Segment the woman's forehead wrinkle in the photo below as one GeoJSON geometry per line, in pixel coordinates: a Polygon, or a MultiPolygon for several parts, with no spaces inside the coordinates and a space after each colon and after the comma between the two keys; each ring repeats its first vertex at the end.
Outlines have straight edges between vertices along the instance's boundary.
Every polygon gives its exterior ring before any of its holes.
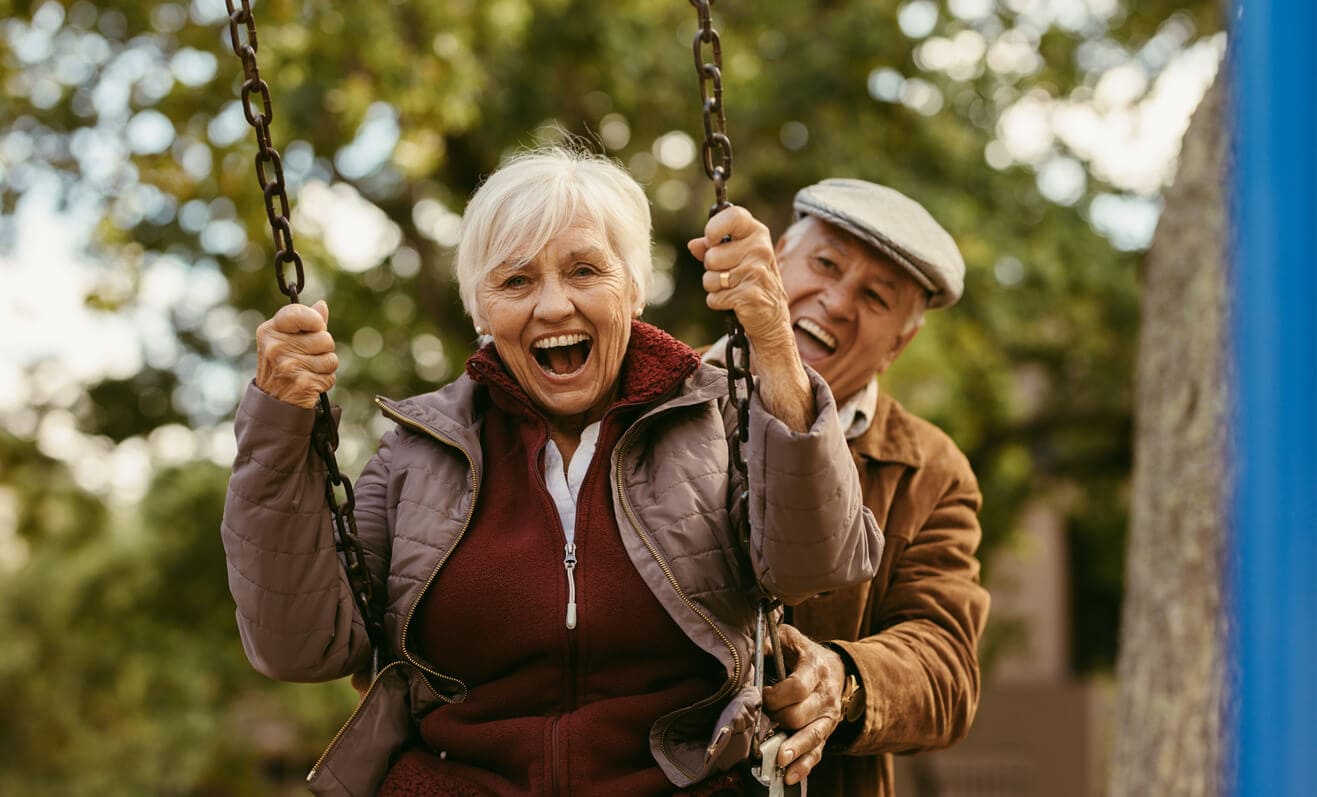
{"type": "Polygon", "coordinates": [[[513,256],[492,268],[489,272],[490,277],[497,278],[523,270],[529,266],[533,259],[513,256]]]}
{"type": "Polygon", "coordinates": [[[603,249],[597,246],[592,245],[578,248],[568,253],[565,259],[572,262],[582,261],[596,263],[607,262],[609,259],[603,249]]]}

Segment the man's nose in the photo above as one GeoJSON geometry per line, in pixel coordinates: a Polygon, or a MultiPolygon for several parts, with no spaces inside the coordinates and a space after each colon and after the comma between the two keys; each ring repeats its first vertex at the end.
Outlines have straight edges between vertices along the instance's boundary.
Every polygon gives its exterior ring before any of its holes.
{"type": "Polygon", "coordinates": [[[830,283],[820,295],[820,302],[827,315],[833,319],[847,321],[853,317],[855,305],[853,291],[841,279],[830,283]]]}

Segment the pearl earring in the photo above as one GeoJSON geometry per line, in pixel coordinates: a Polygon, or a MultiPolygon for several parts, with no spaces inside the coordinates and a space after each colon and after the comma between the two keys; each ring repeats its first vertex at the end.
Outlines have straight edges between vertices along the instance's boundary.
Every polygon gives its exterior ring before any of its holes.
{"type": "Polygon", "coordinates": [[[485,333],[483,327],[477,325],[475,327],[475,331],[478,336],[483,336],[485,333]]]}

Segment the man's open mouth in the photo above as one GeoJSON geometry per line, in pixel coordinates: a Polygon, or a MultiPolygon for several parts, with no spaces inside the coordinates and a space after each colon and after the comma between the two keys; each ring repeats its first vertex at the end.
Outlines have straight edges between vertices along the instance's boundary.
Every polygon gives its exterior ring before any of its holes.
{"type": "Polygon", "coordinates": [[[581,333],[573,333],[542,338],[533,342],[531,346],[533,355],[543,371],[553,375],[570,375],[580,370],[587,360],[592,348],[592,340],[588,335],[581,333]]]}
{"type": "Polygon", "coordinates": [[[810,319],[806,318],[802,318],[796,322],[794,326],[805,333],[811,338],[816,341],[830,353],[834,352],[837,346],[837,342],[836,338],[810,319]]]}

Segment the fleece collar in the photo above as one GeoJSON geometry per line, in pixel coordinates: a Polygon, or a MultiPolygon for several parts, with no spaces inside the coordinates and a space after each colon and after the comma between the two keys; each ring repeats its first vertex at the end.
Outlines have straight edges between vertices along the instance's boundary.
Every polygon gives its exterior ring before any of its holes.
{"type": "MultiPolygon", "coordinates": [[[[656,327],[639,321],[632,321],[630,339],[620,372],[620,388],[618,397],[610,407],[646,405],[672,394],[700,364],[699,355],[692,349],[656,327]]],[[[473,381],[507,397],[538,415],[525,391],[506,368],[494,345],[490,342],[468,358],[465,371],[473,381]]]]}

